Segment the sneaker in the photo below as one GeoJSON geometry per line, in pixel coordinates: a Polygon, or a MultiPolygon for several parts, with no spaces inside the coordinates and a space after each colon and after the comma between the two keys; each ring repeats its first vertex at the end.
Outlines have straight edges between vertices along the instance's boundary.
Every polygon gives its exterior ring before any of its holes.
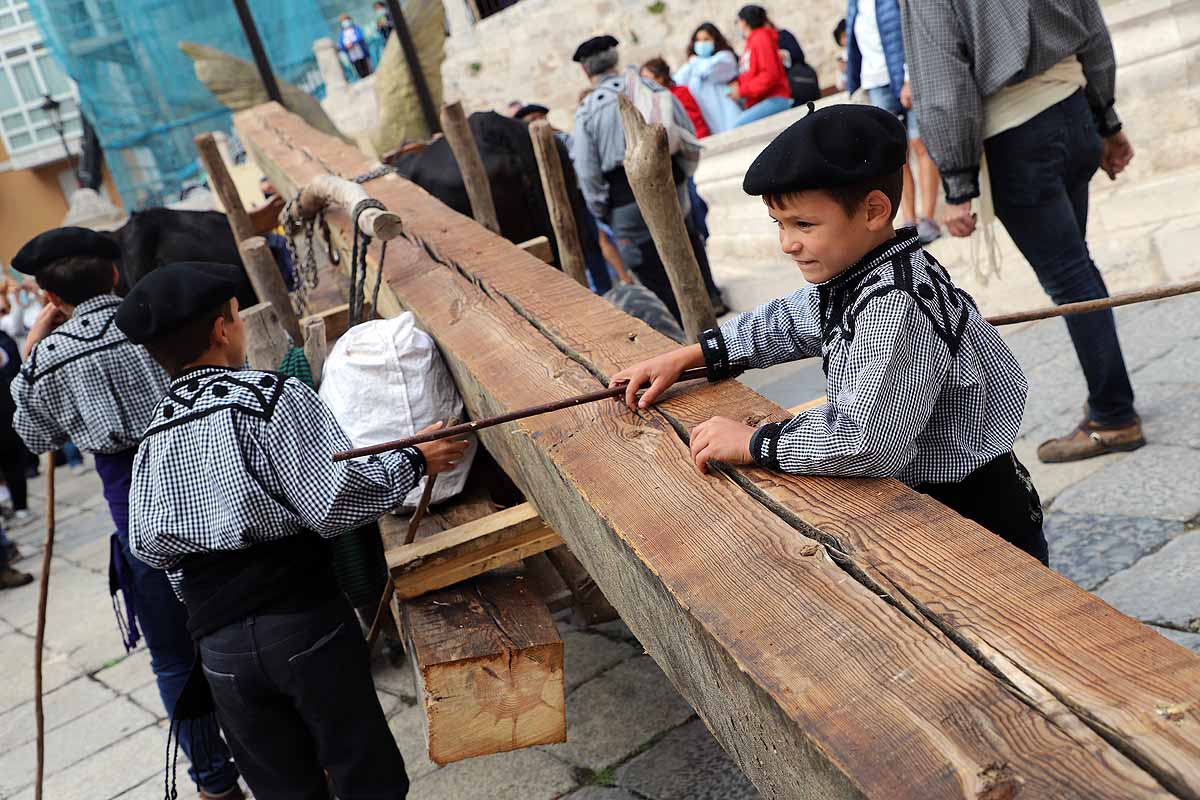
{"type": "Polygon", "coordinates": [[[199,800],[245,800],[246,796],[238,783],[233,786],[233,787],[221,793],[212,793],[201,789],[198,795],[199,800]]]}
{"type": "Polygon", "coordinates": [[[22,509],[14,512],[13,517],[13,525],[22,525],[32,520],[34,515],[27,509],[22,509]]]}
{"type": "Polygon", "coordinates": [[[927,245],[939,239],[944,234],[937,222],[929,218],[922,218],[917,225],[917,231],[919,240],[922,245],[927,245]]]}
{"type": "Polygon", "coordinates": [[[23,586],[33,582],[34,576],[28,573],[21,572],[10,567],[7,567],[0,571],[0,590],[15,588],[23,586]]]}
{"type": "Polygon", "coordinates": [[[1061,463],[1081,460],[1115,452],[1128,452],[1138,449],[1146,444],[1139,418],[1127,425],[1114,428],[1101,427],[1085,418],[1076,429],[1066,436],[1048,440],[1040,445],[1037,452],[1039,460],[1045,463],[1061,463]]]}

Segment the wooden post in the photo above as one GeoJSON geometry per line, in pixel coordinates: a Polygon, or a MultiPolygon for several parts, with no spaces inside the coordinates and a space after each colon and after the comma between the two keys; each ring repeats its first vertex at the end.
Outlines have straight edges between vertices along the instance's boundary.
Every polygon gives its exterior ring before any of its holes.
{"type": "Polygon", "coordinates": [[[212,133],[204,133],[195,137],[194,142],[210,179],[210,183],[220,199],[242,255],[245,270],[261,302],[271,302],[275,307],[276,315],[296,343],[301,341],[301,333],[297,317],[291,305],[286,286],[265,240],[255,237],[255,231],[223,159],[220,155],[217,143],[212,133]],[[256,239],[259,244],[248,247],[250,239],[256,239]]]}
{"type": "Polygon", "coordinates": [[[261,303],[239,312],[246,328],[247,358],[252,369],[268,371],[277,370],[288,349],[288,343],[274,307],[271,303],[261,303]]]}
{"type": "Polygon", "coordinates": [[[442,106],[441,121],[444,134],[460,169],[475,220],[493,232],[499,234],[500,228],[489,181],[476,143],[470,130],[461,102],[456,101],[442,106]]]}
{"type": "Polygon", "coordinates": [[[674,296],[679,307],[686,336],[689,342],[697,342],[701,332],[716,325],[715,315],[687,231],[672,174],[666,131],[662,125],[649,125],[632,103],[623,95],[618,95],[618,101],[626,142],[625,171],[671,284],[674,296]]]}
{"type": "Polygon", "coordinates": [[[315,388],[320,389],[324,363],[327,355],[327,348],[325,322],[321,318],[309,317],[304,320],[303,339],[303,347],[312,375],[315,388]]]}
{"type": "Polygon", "coordinates": [[[269,245],[262,237],[253,236],[239,243],[239,248],[248,277],[260,301],[270,303],[280,324],[292,338],[293,343],[300,345],[303,341],[298,318],[294,312],[289,294],[280,274],[269,245]]]}
{"type": "Polygon", "coordinates": [[[546,120],[537,120],[530,124],[529,129],[550,217],[557,242],[560,265],[564,272],[584,286],[588,286],[585,261],[574,216],[552,127],[546,120]]]}

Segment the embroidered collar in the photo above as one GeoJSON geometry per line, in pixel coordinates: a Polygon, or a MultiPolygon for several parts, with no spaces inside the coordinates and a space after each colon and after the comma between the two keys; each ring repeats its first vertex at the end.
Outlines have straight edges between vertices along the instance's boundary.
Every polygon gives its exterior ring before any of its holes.
{"type": "Polygon", "coordinates": [[[112,294],[106,294],[91,298],[80,303],[76,306],[72,318],[84,316],[119,305],[121,302],[121,298],[112,294]]]}
{"type": "Polygon", "coordinates": [[[219,365],[196,365],[186,369],[171,380],[171,389],[178,389],[186,385],[225,373],[232,372],[235,368],[219,365]]]}

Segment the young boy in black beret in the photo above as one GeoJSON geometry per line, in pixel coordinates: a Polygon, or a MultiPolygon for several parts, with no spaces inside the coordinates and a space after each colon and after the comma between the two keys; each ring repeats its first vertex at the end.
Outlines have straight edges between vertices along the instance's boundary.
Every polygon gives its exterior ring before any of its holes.
{"type": "Polygon", "coordinates": [[[132,550],[138,558],[165,571],[188,609],[188,628],[197,642],[202,672],[238,765],[256,798],[327,798],[326,770],[341,800],[404,798],[409,788],[404,765],[374,691],[366,646],[358,622],[334,578],[325,539],[361,526],[400,504],[421,477],[450,469],[463,454],[466,441],[442,440],[357,461],[334,463],[331,456],[352,444],[318,396],[301,381],[274,373],[244,369],[245,335],[235,296],[245,276],[233,265],[179,263],[160,268],[136,284],[117,311],[117,323],[133,342],[142,343],[173,378],[166,396],[155,410],[136,457],[130,494],[132,550]]]}
{"type": "MultiPolygon", "coordinates": [[[[129,477],[138,444],[167,385],[167,376],[144,349],[130,342],[113,322],[120,300],[117,295],[119,249],[113,239],[89,229],[65,226],[42,234],[27,242],[13,259],[14,269],[34,277],[48,301],[26,340],[27,359],[11,387],[16,407],[12,426],[33,453],[59,449],[69,440],[93,456],[115,527],[110,546],[109,581],[115,609],[118,590],[125,598],[124,614],[117,613],[126,649],[131,651],[144,633],[161,699],[168,715],[173,713],[196,652],[186,628],[186,614],[161,571],[149,568],[129,553],[129,477]]],[[[192,764],[190,773],[204,798],[241,799],[237,771],[211,717],[180,729],[180,743],[192,764]],[[199,752],[193,748],[193,738],[206,744],[199,752]]]]}
{"type": "Polygon", "coordinates": [[[762,197],[778,228],[781,245],[810,284],[786,298],[772,301],[703,333],[699,342],[622,370],[613,377],[613,385],[628,381],[625,399],[630,408],[648,407],[687,369],[706,365],[710,381],[807,357],[821,356],[827,379],[827,403],[784,422],[752,427],[724,417],[714,417],[692,430],[690,447],[696,468],[707,473],[709,461],[760,466],[791,473],[857,477],[894,477],[950,506],[1045,563],[1048,557],[1040,501],[1026,471],[1013,454],[1028,385],[1016,359],[967,294],[953,285],[945,269],[921,248],[915,229],[893,230],[907,147],[905,129],[891,114],[865,105],[834,105],[808,114],[776,138],[752,164],[743,182],[746,193],[762,197]],[[637,389],[650,386],[638,401],[637,389]]]}

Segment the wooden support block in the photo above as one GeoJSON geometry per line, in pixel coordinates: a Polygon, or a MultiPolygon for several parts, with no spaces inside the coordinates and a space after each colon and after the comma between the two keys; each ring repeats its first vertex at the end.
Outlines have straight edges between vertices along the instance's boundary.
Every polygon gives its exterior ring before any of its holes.
{"type": "Polygon", "coordinates": [[[303,348],[310,368],[315,388],[320,388],[324,364],[327,356],[326,328],[323,320],[319,318],[309,317],[304,319],[303,328],[304,343],[303,348]]]}
{"type": "Polygon", "coordinates": [[[403,616],[407,647],[426,724],[427,747],[430,759],[439,766],[471,757],[566,741],[563,679],[563,643],[545,604],[526,586],[523,579],[484,577],[404,603],[394,601],[403,616]]]}
{"type": "MultiPolygon", "coordinates": [[[[327,347],[331,348],[338,338],[348,330],[349,324],[349,304],[340,304],[310,315],[302,319],[302,326],[312,320],[320,320],[324,322],[327,347]]],[[[364,300],[363,313],[365,318],[370,317],[372,306],[369,298],[364,300]]]]}
{"type": "Polygon", "coordinates": [[[562,545],[562,539],[544,523],[530,504],[526,503],[452,529],[438,533],[416,542],[391,549],[385,554],[399,600],[416,598],[431,591],[449,586],[497,568],[518,562],[526,557],[562,545]]]}
{"type": "MultiPolygon", "coordinates": [[[[673,392],[644,414],[632,415],[613,404],[578,407],[480,434],[485,446],[570,545],[651,655],[764,795],[775,798],[946,800],[1040,797],[1073,800],[1200,797],[1200,658],[1123,615],[975,524],[895,481],[792,476],[746,467],[707,477],[696,476],[683,436],[699,421],[730,412],[755,423],[786,414],[735,380],[673,392]]],[[[565,277],[397,178],[379,192],[421,244],[399,242],[379,304],[387,315],[409,310],[436,340],[475,418],[594,389],[617,369],[675,346],[565,277]]],[[[362,154],[310,129],[275,105],[236,115],[239,133],[278,186],[295,186],[325,168],[355,175],[367,166],[362,154]]]]}
{"type": "Polygon", "coordinates": [[[277,370],[289,347],[289,342],[276,310],[271,303],[261,303],[239,312],[246,330],[247,358],[251,369],[270,371],[277,370]]]}
{"type": "Polygon", "coordinates": [[[541,235],[533,238],[519,244],[518,247],[543,261],[548,264],[553,263],[553,251],[548,237],[541,235]]]}

